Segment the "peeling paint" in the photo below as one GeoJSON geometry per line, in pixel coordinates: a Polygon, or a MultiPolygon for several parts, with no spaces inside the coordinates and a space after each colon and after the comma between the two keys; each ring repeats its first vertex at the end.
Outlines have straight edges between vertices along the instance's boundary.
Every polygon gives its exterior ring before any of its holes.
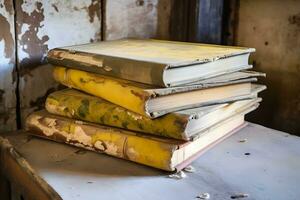
{"type": "Polygon", "coordinates": [[[47,1],[43,0],[39,0],[32,2],[22,0],[17,2],[16,1],[17,19],[17,27],[18,37],[20,41],[19,46],[20,76],[24,76],[25,74],[29,74],[31,70],[44,62],[45,55],[48,49],[56,47],[83,43],[87,43],[92,39],[96,41],[100,39],[100,10],[101,12],[100,0],[83,1],[83,0],[75,2],[58,2],[53,0],[47,1]],[[76,23],[74,23],[74,19],[77,19],[76,23]],[[74,10],[75,7],[80,9],[74,10]]]}
{"type": "Polygon", "coordinates": [[[11,15],[15,14],[14,13],[13,8],[13,4],[12,0],[4,0],[4,6],[7,12],[11,15]]]}
{"type": "Polygon", "coordinates": [[[168,175],[168,178],[170,178],[178,180],[182,179],[187,177],[187,175],[182,171],[181,171],[168,175]]]}
{"type": "Polygon", "coordinates": [[[10,60],[10,62],[13,62],[14,60],[14,55],[13,57],[14,51],[13,46],[14,48],[14,42],[12,33],[10,31],[10,24],[4,16],[0,14],[0,25],[1,29],[0,34],[0,42],[3,41],[4,41],[4,52],[5,58],[11,59],[10,60]]]}
{"type": "Polygon", "coordinates": [[[94,19],[97,15],[98,20],[100,20],[101,10],[100,1],[96,0],[92,0],[91,4],[90,5],[89,7],[88,5],[88,12],[90,19],[89,21],[92,23],[93,23],[95,19],[94,19]]]}
{"type": "Polygon", "coordinates": [[[33,6],[34,8],[32,12],[28,13],[22,10],[22,5],[24,5],[24,1],[20,0],[20,2],[16,4],[17,18],[17,31],[19,35],[19,44],[22,49],[28,56],[20,60],[20,67],[19,71],[20,77],[27,73],[33,68],[34,68],[38,65],[43,62],[43,58],[48,49],[48,45],[45,43],[50,39],[46,34],[40,38],[38,35],[39,30],[43,27],[42,22],[45,18],[43,4],[40,2],[36,2],[33,6]],[[21,32],[21,31],[24,24],[28,25],[27,31],[21,32]]]}
{"type": "Polygon", "coordinates": [[[123,151],[126,153],[124,153],[128,159],[135,160],[137,159],[139,155],[138,152],[135,151],[134,148],[130,148],[132,147],[128,148],[126,148],[128,149],[123,151]]]}
{"type": "Polygon", "coordinates": [[[15,84],[11,75],[13,73],[15,65],[15,46],[14,37],[15,39],[14,30],[14,14],[12,0],[4,0],[0,2],[0,64],[0,131],[5,130],[3,131],[16,130],[16,117],[15,108],[16,104],[15,89],[15,84]]]}
{"type": "Polygon", "coordinates": [[[52,91],[57,88],[57,84],[51,76],[51,70],[41,66],[45,61],[45,56],[48,50],[56,47],[80,44],[87,43],[91,41],[98,41],[101,37],[101,24],[100,20],[101,16],[101,0],[86,0],[68,1],[46,0],[27,1],[26,0],[16,1],[17,15],[17,29],[19,42],[18,45],[18,53],[20,64],[19,68],[20,76],[20,81],[21,113],[23,123],[27,114],[44,106],[45,95],[48,91],[52,91]]]}
{"type": "Polygon", "coordinates": [[[105,143],[106,147],[105,152],[106,153],[110,155],[118,156],[118,146],[116,145],[112,142],[107,142],[105,143]]]}
{"type": "Polygon", "coordinates": [[[104,151],[105,151],[106,147],[104,146],[105,144],[104,143],[100,141],[96,141],[94,144],[94,146],[97,150],[104,151]]]}
{"type": "Polygon", "coordinates": [[[42,111],[31,114],[27,119],[26,126],[27,130],[32,130],[31,133],[37,135],[49,138],[57,141],[57,135],[61,135],[66,140],[62,142],[78,146],[98,152],[105,153],[117,157],[130,160],[139,163],[166,170],[173,171],[174,169],[171,164],[174,154],[175,149],[178,149],[181,142],[175,142],[153,137],[141,137],[132,132],[126,131],[122,129],[117,129],[109,127],[105,127],[100,125],[88,123],[84,125],[76,124],[75,120],[67,118],[60,118],[45,111],[42,111]]]}

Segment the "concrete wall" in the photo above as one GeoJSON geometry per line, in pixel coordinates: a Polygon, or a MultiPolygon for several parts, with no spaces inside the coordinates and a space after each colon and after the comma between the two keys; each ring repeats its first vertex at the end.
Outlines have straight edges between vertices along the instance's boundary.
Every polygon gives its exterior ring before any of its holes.
{"type": "Polygon", "coordinates": [[[260,124],[277,129],[300,135],[300,43],[300,1],[292,0],[281,1],[279,0],[243,0],[239,1],[238,16],[238,20],[236,23],[236,34],[234,39],[236,45],[255,47],[257,51],[251,58],[255,70],[262,71],[267,73],[267,77],[264,82],[268,87],[267,91],[262,93],[263,101],[262,105],[257,111],[250,115],[248,119],[260,124]]]}
{"type": "Polygon", "coordinates": [[[15,89],[16,83],[15,65],[15,40],[14,19],[14,15],[13,4],[12,0],[5,0],[0,2],[0,131],[7,130],[11,130],[16,128],[16,113],[15,115],[16,107],[16,102],[15,89]]]}
{"type": "Polygon", "coordinates": [[[105,15],[104,32],[104,40],[109,40],[132,37],[135,38],[152,38],[169,39],[169,29],[171,6],[171,0],[106,0],[105,3],[105,7],[104,11],[105,15]]]}

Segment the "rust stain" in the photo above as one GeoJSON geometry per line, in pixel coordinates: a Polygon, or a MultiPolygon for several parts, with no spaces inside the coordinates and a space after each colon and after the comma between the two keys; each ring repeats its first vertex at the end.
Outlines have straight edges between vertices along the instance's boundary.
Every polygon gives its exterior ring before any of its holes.
{"type": "Polygon", "coordinates": [[[100,1],[98,0],[92,0],[92,1],[89,7],[87,8],[90,20],[88,20],[92,23],[93,23],[95,19],[93,19],[97,16],[100,21],[100,14],[101,16],[100,12],[101,10],[100,1]]]}
{"type": "MultiPolygon", "coordinates": [[[[4,4],[6,11],[11,15],[13,15],[14,14],[13,9],[13,5],[12,0],[4,0],[4,4]]],[[[3,6],[4,5],[1,6],[2,8],[3,6]]]]}
{"type": "Polygon", "coordinates": [[[58,7],[54,4],[52,4],[52,7],[56,10],[54,11],[59,12],[58,7]]]}
{"type": "Polygon", "coordinates": [[[6,18],[2,15],[0,13],[0,25],[1,29],[0,34],[0,43],[3,39],[4,43],[4,55],[5,57],[10,59],[10,63],[13,63],[14,59],[14,42],[13,37],[10,31],[10,25],[6,18]]]}
{"type": "Polygon", "coordinates": [[[40,28],[42,28],[41,22],[43,22],[44,18],[44,9],[42,3],[38,2],[35,3],[36,8],[33,12],[29,14],[22,9],[23,0],[21,0],[16,3],[16,11],[20,14],[17,17],[17,31],[18,35],[21,35],[20,42],[19,40],[22,50],[30,56],[20,61],[20,67],[19,72],[21,77],[28,73],[39,65],[44,62],[44,56],[48,49],[48,45],[44,44],[50,39],[46,34],[40,39],[37,34],[38,34],[40,28]],[[28,30],[26,30],[24,34],[21,33],[22,27],[25,23],[29,25],[28,30]]]}
{"type": "Polygon", "coordinates": [[[137,0],[136,2],[136,6],[143,6],[145,2],[143,1],[145,0],[137,0]]]}
{"type": "MultiPolygon", "coordinates": [[[[106,80],[106,79],[95,74],[91,73],[88,75],[92,78],[86,79],[85,80],[86,82],[90,82],[90,81],[94,82],[98,84],[104,84],[106,80]]],[[[80,81],[82,81],[81,79],[80,81]]]]}
{"type": "Polygon", "coordinates": [[[296,26],[300,27],[300,13],[297,13],[299,14],[289,16],[288,20],[290,24],[294,25],[298,25],[296,26]]]}
{"type": "Polygon", "coordinates": [[[174,125],[180,128],[181,129],[183,129],[186,125],[188,120],[185,118],[184,119],[179,117],[180,118],[176,118],[175,122],[174,120],[174,125]]]}
{"type": "Polygon", "coordinates": [[[76,11],[79,11],[79,8],[76,6],[75,6],[72,8],[76,11]]]}
{"type": "Polygon", "coordinates": [[[131,90],[131,93],[139,98],[143,101],[145,101],[149,98],[147,96],[141,93],[137,92],[133,90],[131,90]]]}

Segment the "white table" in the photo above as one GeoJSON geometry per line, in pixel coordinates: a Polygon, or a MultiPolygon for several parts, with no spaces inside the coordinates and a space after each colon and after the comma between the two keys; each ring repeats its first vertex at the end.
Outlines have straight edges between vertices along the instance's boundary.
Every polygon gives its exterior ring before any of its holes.
{"type": "Polygon", "coordinates": [[[238,193],[249,194],[249,197],[242,199],[285,200],[300,199],[300,138],[291,135],[250,123],[246,127],[205,153],[192,164],[197,172],[191,173],[186,173],[187,177],[179,180],[168,178],[168,173],[105,155],[78,149],[78,148],[33,137],[28,140],[25,134],[10,135],[6,137],[18,152],[24,157],[37,173],[41,177],[64,199],[81,200],[104,199],[117,200],[182,200],[195,199],[200,193],[210,193],[210,199],[216,199],[220,200],[231,199],[231,195],[238,193]]]}

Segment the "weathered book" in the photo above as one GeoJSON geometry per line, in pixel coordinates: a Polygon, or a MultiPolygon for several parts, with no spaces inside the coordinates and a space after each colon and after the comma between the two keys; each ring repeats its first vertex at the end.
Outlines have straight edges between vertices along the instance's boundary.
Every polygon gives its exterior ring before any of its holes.
{"type": "Polygon", "coordinates": [[[168,171],[180,170],[191,162],[201,153],[230,135],[244,124],[244,116],[239,115],[226,120],[210,128],[197,139],[191,142],[187,142],[183,141],[165,138],[145,135],[120,129],[84,122],[49,114],[45,111],[40,111],[30,115],[27,119],[26,124],[26,128],[31,134],[56,141],[66,143],[94,151],[103,153],[120,158],[168,171]]]}
{"type": "Polygon", "coordinates": [[[250,53],[256,50],[251,48],[224,46],[194,43],[190,43],[158,40],[147,40],[127,39],[125,40],[107,41],[89,44],[65,47],[52,49],[48,53],[47,58],[49,63],[101,74],[148,84],[164,87],[176,86],[205,79],[219,75],[250,68],[253,66],[247,64],[250,53]]]}
{"type": "Polygon", "coordinates": [[[190,85],[183,87],[161,88],[156,89],[152,86],[124,80],[78,70],[61,67],[54,67],[54,78],[63,85],[80,90],[95,96],[99,97],[137,113],[151,118],[155,118],[171,112],[197,107],[223,103],[252,98],[256,97],[257,93],[265,89],[265,86],[252,84],[248,82],[244,83],[234,84],[229,80],[224,86],[214,87],[214,84],[204,86],[200,84],[196,85],[190,85]]]}
{"type": "Polygon", "coordinates": [[[150,134],[184,140],[191,140],[196,137],[198,137],[201,132],[213,125],[234,115],[247,113],[257,108],[261,99],[259,98],[238,101],[231,103],[202,107],[180,111],[168,114],[159,118],[153,119],[137,114],[115,104],[109,102],[101,98],[89,95],[73,89],[66,89],[52,93],[47,97],[45,106],[48,112],[54,114],[71,118],[105,125],[112,126],[134,131],[142,132],[150,134]]]}

